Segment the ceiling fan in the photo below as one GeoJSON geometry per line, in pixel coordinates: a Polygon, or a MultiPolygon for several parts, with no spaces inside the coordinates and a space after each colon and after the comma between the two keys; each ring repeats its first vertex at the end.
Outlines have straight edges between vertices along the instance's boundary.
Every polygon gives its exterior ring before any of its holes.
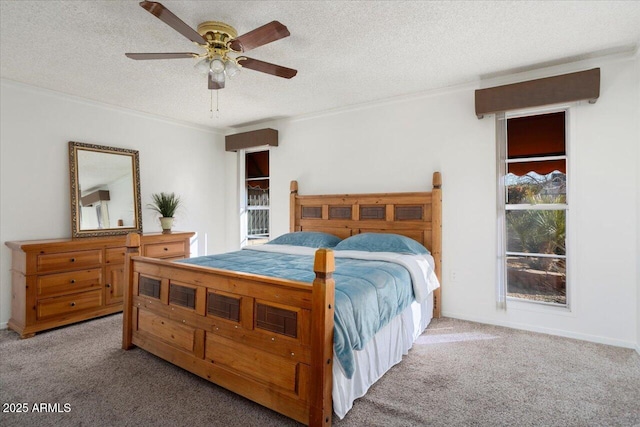
{"type": "Polygon", "coordinates": [[[209,21],[198,24],[197,32],[158,2],[141,1],[140,6],[193,42],[207,50],[205,53],[180,52],[176,53],[126,53],[126,57],[137,60],[175,59],[186,58],[203,58],[194,66],[197,70],[208,74],[208,88],[212,90],[224,89],[226,77],[231,77],[237,74],[242,67],[284,78],[290,79],[297,74],[297,70],[242,56],[232,57],[229,53],[239,54],[289,36],[290,34],[286,26],[277,21],[273,21],[238,37],[237,32],[233,27],[223,22],[209,21]]]}

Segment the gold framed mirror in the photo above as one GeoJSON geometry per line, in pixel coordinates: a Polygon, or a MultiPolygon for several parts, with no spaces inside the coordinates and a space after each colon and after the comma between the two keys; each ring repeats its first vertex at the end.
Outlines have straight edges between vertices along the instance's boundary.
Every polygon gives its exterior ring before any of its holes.
{"type": "Polygon", "coordinates": [[[139,168],[139,152],[134,150],[69,141],[69,150],[71,209],[72,238],[122,235],[132,232],[142,233],[142,225],[139,168]]]}

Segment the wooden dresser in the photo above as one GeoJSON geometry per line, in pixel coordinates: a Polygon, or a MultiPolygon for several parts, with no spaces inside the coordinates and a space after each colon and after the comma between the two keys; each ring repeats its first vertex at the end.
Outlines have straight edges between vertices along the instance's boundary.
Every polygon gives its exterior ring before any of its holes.
{"type": "MultiPolygon", "coordinates": [[[[20,241],[5,242],[12,251],[12,294],[11,317],[8,323],[9,328],[19,333],[22,338],[32,337],[37,332],[121,311],[123,307],[124,279],[125,235],[93,238],[20,241]]],[[[141,252],[144,256],[167,259],[179,259],[190,257],[190,242],[193,232],[174,232],[169,234],[151,233],[141,235],[141,252]]]]}

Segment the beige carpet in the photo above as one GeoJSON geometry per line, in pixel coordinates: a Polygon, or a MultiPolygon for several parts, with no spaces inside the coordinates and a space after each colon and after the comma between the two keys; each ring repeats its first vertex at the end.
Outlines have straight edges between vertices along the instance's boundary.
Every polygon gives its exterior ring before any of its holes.
{"type": "MultiPolygon", "coordinates": [[[[640,356],[632,350],[450,319],[440,319],[432,323],[403,361],[376,383],[365,397],[359,399],[343,421],[334,416],[333,425],[342,426],[640,426],[640,356]]],[[[21,340],[12,331],[0,331],[0,401],[3,406],[0,415],[1,426],[294,426],[295,422],[203,380],[138,349],[126,352],[120,349],[120,314],[40,334],[31,339],[21,340]],[[30,413],[6,413],[10,403],[26,403],[30,413]],[[61,412],[33,412],[33,403],[44,403],[61,412]]]]}

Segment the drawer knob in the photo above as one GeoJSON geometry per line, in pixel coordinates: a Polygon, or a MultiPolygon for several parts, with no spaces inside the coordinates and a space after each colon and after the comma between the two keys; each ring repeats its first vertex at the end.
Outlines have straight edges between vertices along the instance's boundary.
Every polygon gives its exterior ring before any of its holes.
{"type": "Polygon", "coordinates": [[[75,279],[71,279],[70,282],[72,284],[76,283],[76,280],[75,279]]]}
{"type": "Polygon", "coordinates": [[[77,260],[75,258],[71,258],[70,261],[70,262],[74,262],[77,260]]]}
{"type": "Polygon", "coordinates": [[[168,248],[166,247],[162,248],[165,250],[163,251],[168,251],[168,248]]]}
{"type": "Polygon", "coordinates": [[[106,286],[108,288],[112,287],[111,286],[111,284],[107,283],[106,286]]]}
{"type": "Polygon", "coordinates": [[[72,307],[76,306],[76,303],[75,302],[71,302],[70,305],[72,307]]]}

